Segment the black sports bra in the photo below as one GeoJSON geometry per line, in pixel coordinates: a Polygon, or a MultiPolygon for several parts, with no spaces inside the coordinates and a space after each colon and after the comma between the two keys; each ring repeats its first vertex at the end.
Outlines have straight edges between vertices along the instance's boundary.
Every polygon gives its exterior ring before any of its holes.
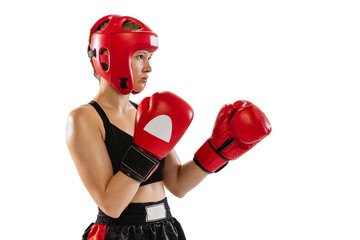
{"type": "MultiPolygon", "coordinates": [[[[103,110],[100,106],[96,101],[92,100],[89,104],[93,106],[96,110],[100,116],[103,122],[105,130],[106,137],[105,138],[105,143],[108,153],[110,157],[114,173],[115,175],[119,171],[120,167],[120,163],[126,152],[132,143],[133,137],[127,133],[117,127],[111,123],[103,110]]],[[[139,185],[142,186],[155,182],[162,181],[162,171],[165,162],[165,158],[160,161],[158,169],[152,174],[148,180],[139,185]]],[[[130,101],[131,104],[136,108],[138,108],[136,104],[130,101]]]]}

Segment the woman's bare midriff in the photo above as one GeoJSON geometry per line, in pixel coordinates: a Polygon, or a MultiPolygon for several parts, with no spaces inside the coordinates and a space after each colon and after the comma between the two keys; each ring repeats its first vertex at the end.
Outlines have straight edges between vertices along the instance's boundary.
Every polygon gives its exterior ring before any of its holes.
{"type": "Polygon", "coordinates": [[[143,186],[140,187],[131,202],[134,203],[154,202],[160,201],[161,200],[165,198],[165,193],[164,186],[162,181],[158,182],[157,182],[143,186]]]}

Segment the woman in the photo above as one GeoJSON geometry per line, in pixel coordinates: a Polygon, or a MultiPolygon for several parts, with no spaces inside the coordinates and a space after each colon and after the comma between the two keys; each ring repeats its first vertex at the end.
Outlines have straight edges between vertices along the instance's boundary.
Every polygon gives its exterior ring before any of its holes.
{"type": "Polygon", "coordinates": [[[129,101],[130,93],[140,93],[146,86],[149,74],[152,70],[149,61],[153,53],[157,48],[157,36],[146,25],[134,18],[109,15],[100,19],[91,30],[88,49],[90,60],[94,68],[94,74],[100,81],[98,93],[91,102],[75,109],[70,113],[67,124],[67,141],[69,150],[82,181],[93,199],[100,209],[96,223],[92,223],[83,235],[83,239],[186,239],[181,226],[176,219],[171,216],[165,195],[164,186],[176,196],[182,197],[205,178],[208,174],[203,171],[192,161],[182,165],[174,149],[161,161],[156,171],[145,181],[141,183],[132,177],[123,169],[119,169],[119,163],[132,143],[136,110],[137,105],[129,101]],[[150,43],[143,43],[143,37],[149,37],[150,43]]]}
{"type": "Polygon", "coordinates": [[[195,154],[193,161],[182,164],[173,148],[186,129],[192,118],[192,110],[183,100],[168,92],[155,94],[150,98],[146,98],[141,102],[137,111],[137,105],[129,101],[130,93],[136,94],[143,91],[147,83],[148,75],[152,70],[149,61],[157,46],[157,36],[146,25],[134,18],[111,15],[101,18],[91,29],[88,51],[91,62],[94,68],[94,74],[100,81],[99,91],[91,102],[73,110],[69,116],[67,124],[67,139],[68,147],[82,181],[99,209],[97,220],[86,229],[82,239],[100,240],[109,239],[186,239],[180,223],[172,216],[166,200],[164,186],[177,197],[182,197],[197,185],[210,173],[217,172],[227,165],[228,161],[236,159],[253,147],[271,132],[271,126],[265,115],[253,104],[247,101],[237,101],[233,104],[224,105],[217,117],[212,135],[199,149],[195,154]],[[167,118],[160,118],[165,115],[169,116],[175,126],[167,128],[167,118]],[[155,124],[153,129],[149,126],[152,119],[160,120],[161,124],[155,124]],[[174,139],[171,131],[177,127],[181,130],[174,133],[174,139]],[[151,119],[145,127],[136,127],[151,119]],[[163,134],[168,128],[171,134],[163,134]],[[150,132],[159,138],[151,138],[150,132]],[[155,115],[143,117],[150,112],[155,115]],[[160,129],[160,134],[154,133],[160,129]]]}

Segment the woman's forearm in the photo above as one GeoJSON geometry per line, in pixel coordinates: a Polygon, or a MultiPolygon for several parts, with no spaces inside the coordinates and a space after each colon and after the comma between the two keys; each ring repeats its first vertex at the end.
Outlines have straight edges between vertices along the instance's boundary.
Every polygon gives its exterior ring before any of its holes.
{"type": "Polygon", "coordinates": [[[176,196],[181,197],[185,196],[188,192],[198,185],[208,174],[204,172],[201,168],[194,163],[194,161],[188,161],[188,162],[180,166],[176,183],[176,185],[174,188],[174,192],[173,192],[176,196]]]}
{"type": "Polygon", "coordinates": [[[112,177],[109,181],[104,191],[99,198],[100,208],[104,213],[111,217],[115,218],[119,217],[122,212],[128,205],[132,200],[137,192],[139,188],[140,183],[137,182],[124,174],[120,171],[112,177]]]}

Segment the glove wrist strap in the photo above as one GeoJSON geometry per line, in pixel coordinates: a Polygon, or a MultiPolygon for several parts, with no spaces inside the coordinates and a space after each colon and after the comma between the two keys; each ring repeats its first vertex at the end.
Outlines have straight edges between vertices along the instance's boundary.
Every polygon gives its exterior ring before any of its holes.
{"type": "Polygon", "coordinates": [[[199,149],[195,154],[193,161],[203,170],[208,173],[212,173],[220,171],[228,162],[228,160],[219,153],[216,150],[213,146],[210,140],[208,139],[199,149]]]}
{"type": "Polygon", "coordinates": [[[144,150],[134,144],[132,144],[128,149],[120,164],[120,170],[127,175],[137,181],[141,183],[147,180],[157,168],[159,164],[159,159],[151,155],[144,150]]]}

